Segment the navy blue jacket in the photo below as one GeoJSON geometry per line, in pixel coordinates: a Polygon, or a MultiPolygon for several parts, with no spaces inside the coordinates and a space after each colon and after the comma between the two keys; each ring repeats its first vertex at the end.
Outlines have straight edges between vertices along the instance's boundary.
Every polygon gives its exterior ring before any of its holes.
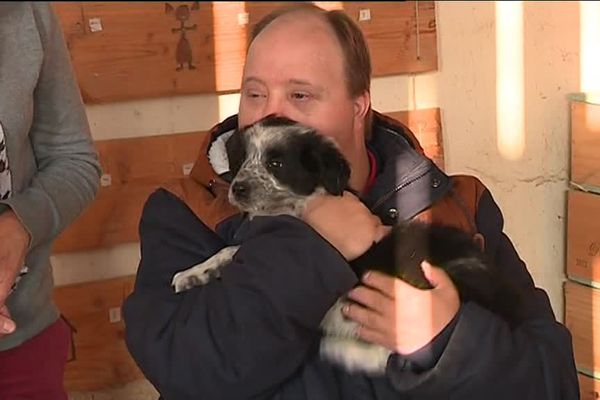
{"type": "MultiPolygon", "coordinates": [[[[504,320],[476,304],[465,302],[451,324],[430,344],[415,354],[405,357],[394,355],[389,359],[385,377],[377,378],[351,374],[318,359],[319,323],[334,301],[357,283],[357,278],[341,255],[308,225],[292,217],[260,217],[242,223],[240,216],[233,216],[219,223],[215,230],[204,223],[182,198],[165,189],[158,190],[147,200],[140,223],[141,258],[134,290],[124,304],[127,346],[142,371],[166,400],[209,399],[275,399],[279,400],[396,399],[535,399],[576,400],[579,394],[570,333],[556,321],[545,292],[535,287],[529,273],[503,230],[503,218],[489,191],[476,179],[469,177],[448,177],[423,155],[410,132],[403,126],[377,114],[370,146],[379,165],[376,183],[364,201],[383,221],[390,224],[421,214],[432,220],[444,221],[484,235],[487,253],[526,294],[518,326],[512,330],[504,320]],[[170,286],[173,274],[201,262],[223,247],[241,241],[241,246],[230,265],[223,269],[221,279],[176,295],[170,286]]],[[[235,120],[229,119],[211,133],[213,137],[235,126],[235,120]]]]}

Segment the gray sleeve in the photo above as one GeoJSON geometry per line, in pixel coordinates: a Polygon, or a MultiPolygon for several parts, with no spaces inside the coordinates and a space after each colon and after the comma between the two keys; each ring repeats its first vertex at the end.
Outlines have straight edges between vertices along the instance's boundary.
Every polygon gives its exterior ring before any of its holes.
{"type": "Polygon", "coordinates": [[[33,119],[29,134],[38,167],[29,184],[25,189],[5,201],[14,211],[31,235],[30,247],[50,241],[84,211],[94,198],[98,189],[101,170],[91,136],[86,114],[57,17],[47,3],[32,2],[32,8],[43,48],[43,61],[34,95],[33,119]]]}

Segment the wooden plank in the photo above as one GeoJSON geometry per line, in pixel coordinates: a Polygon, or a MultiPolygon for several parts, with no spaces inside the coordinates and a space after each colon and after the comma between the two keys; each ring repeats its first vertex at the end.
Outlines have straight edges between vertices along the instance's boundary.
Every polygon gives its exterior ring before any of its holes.
{"type": "Polygon", "coordinates": [[[86,32],[83,23],[83,10],[81,2],[56,2],[51,4],[57,13],[60,19],[64,35],[67,40],[67,43],[71,43],[76,37],[80,37],[86,32]]]}
{"type": "Polygon", "coordinates": [[[600,290],[569,281],[564,285],[565,297],[565,323],[572,335],[575,359],[576,363],[578,369],[589,374],[595,374],[600,377],[600,318],[597,317],[600,315],[600,290]]]}
{"type": "MultiPolygon", "coordinates": [[[[173,3],[168,12],[165,2],[82,2],[84,34],[66,36],[83,99],[87,103],[96,103],[130,99],[198,93],[215,92],[215,76],[212,2],[205,2],[196,10],[190,10],[189,3],[173,3]],[[172,32],[183,24],[175,18],[178,6],[187,8],[188,18],[184,23],[184,27],[195,28],[185,31],[185,40],[180,32],[172,32]],[[180,42],[180,59],[189,58],[191,62],[178,70],[177,51],[180,42]]],[[[59,7],[57,11],[64,25],[63,16],[59,7]]]]}
{"type": "Polygon", "coordinates": [[[600,283],[600,195],[575,190],[571,190],[568,195],[567,238],[567,275],[571,278],[587,281],[594,281],[600,283]]]}
{"type": "MultiPolygon", "coordinates": [[[[184,177],[184,166],[189,168],[196,160],[201,142],[205,136],[205,132],[190,133],[110,140],[96,142],[104,175],[103,182],[107,182],[110,176],[110,184],[101,187],[97,197],[87,210],[57,238],[53,249],[54,253],[91,250],[97,248],[104,248],[124,243],[133,243],[138,241],[138,225],[144,203],[150,194],[167,181],[184,177]]],[[[387,113],[391,117],[398,119],[410,128],[421,142],[426,154],[433,159],[440,168],[444,169],[443,145],[439,108],[387,113]]]]}
{"type": "Polygon", "coordinates": [[[432,71],[437,70],[437,38],[435,12],[435,3],[430,1],[416,2],[344,2],[344,11],[356,20],[366,36],[371,55],[373,68],[373,77],[432,71]],[[371,19],[367,21],[359,21],[359,12],[364,9],[370,10],[371,19]]]}
{"type": "Polygon", "coordinates": [[[96,390],[118,386],[144,377],[129,354],[124,341],[124,324],[119,314],[124,300],[132,291],[134,283],[134,276],[113,279],[58,287],[54,291],[54,299],[67,320],[76,330],[73,336],[75,350],[71,361],[67,363],[64,379],[66,390],[71,391],[96,390]],[[119,321],[111,322],[110,317],[111,313],[119,321]]]}
{"type": "MultiPolygon", "coordinates": [[[[201,2],[197,3],[127,2],[84,2],[68,4],[55,1],[54,6],[61,20],[84,101],[88,104],[145,98],[204,93],[224,93],[239,91],[249,28],[262,17],[286,2],[201,2]],[[191,59],[192,70],[188,64],[179,65],[178,59],[191,59]],[[181,26],[187,27],[184,40],[180,31],[173,32],[181,26]],[[248,12],[249,24],[243,24],[243,16],[248,12]]],[[[343,8],[363,29],[372,54],[373,77],[431,71],[437,69],[437,43],[434,1],[421,2],[331,2],[326,8],[343,8]],[[359,12],[366,9],[370,12],[370,20],[359,21],[359,12]]]]}
{"type": "Polygon", "coordinates": [[[598,400],[600,397],[600,380],[589,377],[580,373],[578,375],[578,379],[580,387],[580,400],[598,400]]]}
{"type": "Polygon", "coordinates": [[[592,186],[600,188],[600,105],[580,102],[571,102],[571,180],[578,184],[592,186]]]}
{"type": "Polygon", "coordinates": [[[108,247],[122,243],[138,242],[138,226],[143,206],[148,196],[163,183],[170,180],[184,177],[198,157],[198,150],[206,132],[193,132],[189,133],[100,141],[96,142],[102,168],[104,185],[100,189],[97,197],[83,214],[57,238],[53,249],[55,253],[88,250],[101,247],[108,247]]]}

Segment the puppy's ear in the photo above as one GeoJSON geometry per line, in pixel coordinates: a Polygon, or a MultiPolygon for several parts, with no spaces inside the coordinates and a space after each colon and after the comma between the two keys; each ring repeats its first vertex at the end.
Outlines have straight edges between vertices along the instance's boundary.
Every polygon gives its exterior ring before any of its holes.
{"type": "Polygon", "coordinates": [[[228,158],[230,172],[231,172],[234,177],[238,172],[245,159],[246,155],[245,141],[243,136],[243,132],[236,130],[230,137],[227,141],[225,146],[228,158]]]}
{"type": "Polygon", "coordinates": [[[333,195],[342,195],[343,191],[347,188],[350,176],[350,168],[349,164],[333,142],[315,133],[306,144],[305,151],[305,157],[315,168],[318,178],[319,184],[324,187],[327,192],[333,195]]]}

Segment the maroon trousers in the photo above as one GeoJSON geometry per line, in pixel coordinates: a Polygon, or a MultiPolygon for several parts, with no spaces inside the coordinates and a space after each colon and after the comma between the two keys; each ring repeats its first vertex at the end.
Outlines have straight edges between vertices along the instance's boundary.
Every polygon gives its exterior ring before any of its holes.
{"type": "Polygon", "coordinates": [[[67,400],[67,395],[63,386],[63,376],[71,341],[71,333],[70,328],[63,319],[59,318],[56,322],[36,336],[16,348],[0,352],[0,399],[5,400],[67,400]]]}

